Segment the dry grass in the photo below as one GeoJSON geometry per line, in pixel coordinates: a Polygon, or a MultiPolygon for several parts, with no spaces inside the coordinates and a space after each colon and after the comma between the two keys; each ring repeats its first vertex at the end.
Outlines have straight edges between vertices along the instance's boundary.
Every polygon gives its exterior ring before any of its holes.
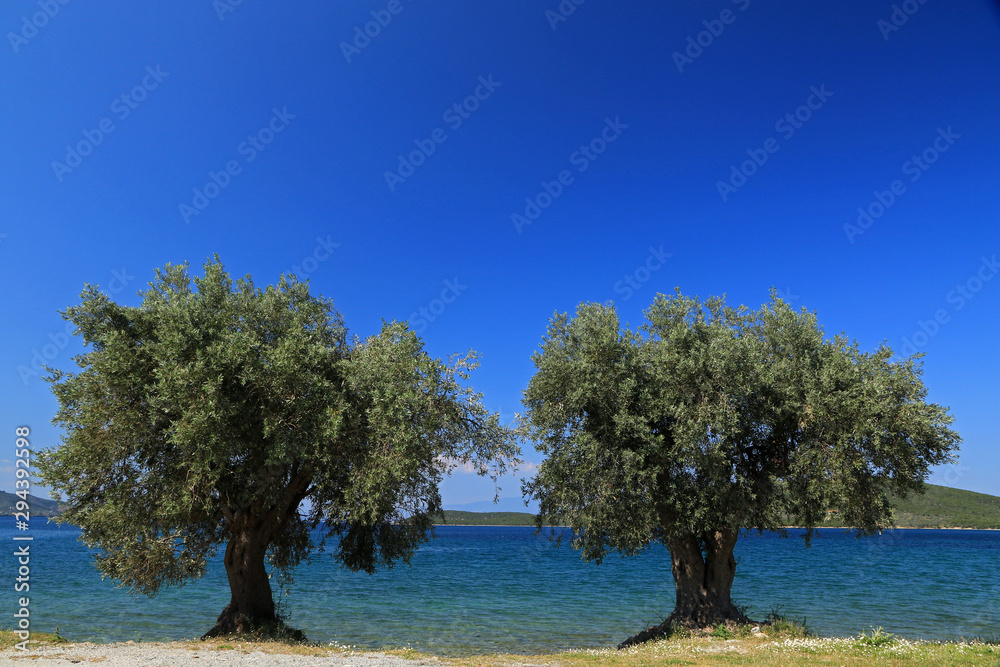
{"type": "MultiPolygon", "coordinates": [[[[446,658],[419,654],[411,649],[385,650],[381,652],[403,658],[431,660],[456,667],[525,667],[529,666],[578,667],[614,666],[623,667],[686,665],[693,667],[770,666],[794,667],[821,666],[867,667],[877,665],[905,667],[1000,667],[1000,644],[977,641],[941,643],[903,640],[877,630],[854,638],[819,638],[802,636],[800,628],[768,633],[759,633],[749,636],[745,633],[732,639],[708,634],[667,639],[619,650],[611,648],[573,651],[546,655],[480,655],[457,658],[446,658]]],[[[174,646],[196,649],[248,653],[252,651],[309,656],[333,656],[366,651],[350,646],[267,641],[249,642],[236,637],[174,642],[174,646]]],[[[17,639],[13,632],[0,632],[0,650],[12,648],[17,639]]],[[[41,643],[66,642],[64,638],[42,633],[32,633],[32,640],[41,643]]]]}
{"type": "MultiPolygon", "coordinates": [[[[908,667],[935,667],[1000,666],[1000,646],[980,643],[929,643],[900,640],[876,646],[864,643],[857,639],[799,638],[778,640],[754,637],[723,640],[707,637],[665,640],[623,650],[593,650],[532,657],[531,664],[569,667],[603,665],[621,667],[669,665],[688,665],[700,667],[717,667],[737,665],[780,666],[837,666],[854,667],[877,665],[904,665],[908,667]]],[[[506,664],[517,664],[513,659],[506,664]]]]}

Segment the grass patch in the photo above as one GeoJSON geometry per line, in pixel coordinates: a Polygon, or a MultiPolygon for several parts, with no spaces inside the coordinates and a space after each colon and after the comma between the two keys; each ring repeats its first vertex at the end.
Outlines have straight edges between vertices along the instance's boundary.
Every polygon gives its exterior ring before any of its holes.
{"type": "Polygon", "coordinates": [[[914,642],[896,638],[889,642],[884,639],[886,632],[878,635],[878,645],[871,644],[871,634],[856,638],[784,638],[760,637],[721,639],[710,634],[699,637],[665,639],[621,650],[603,649],[534,656],[493,656],[486,660],[453,661],[467,667],[484,667],[488,665],[557,665],[561,667],[590,667],[601,665],[624,667],[688,665],[694,667],[730,667],[734,665],[769,667],[829,667],[833,665],[849,667],[869,667],[877,665],[904,665],[908,667],[972,667],[1000,665],[1000,646],[975,642],[914,642]]]}
{"type": "Polygon", "coordinates": [[[313,642],[298,642],[285,639],[254,639],[243,636],[229,636],[195,640],[187,642],[176,642],[175,646],[196,650],[232,651],[246,653],[258,651],[267,654],[297,655],[308,657],[322,657],[339,656],[352,651],[346,647],[326,645],[313,642]]]}
{"type": "Polygon", "coordinates": [[[782,605],[772,607],[765,620],[762,630],[765,634],[774,638],[803,638],[813,636],[807,625],[807,619],[803,618],[801,622],[790,619],[781,611],[782,605]]]}
{"type": "Polygon", "coordinates": [[[729,629],[723,624],[720,623],[714,627],[714,629],[710,632],[710,636],[720,639],[726,640],[736,638],[736,633],[729,629]]]}
{"type": "MultiPolygon", "coordinates": [[[[58,628],[55,633],[31,632],[28,647],[30,648],[42,645],[53,645],[67,643],[67,639],[58,634],[58,628]]],[[[22,641],[18,635],[12,630],[0,630],[0,650],[13,648],[18,643],[22,641]]]]}
{"type": "MultiPolygon", "coordinates": [[[[903,665],[907,667],[961,667],[1000,666],[1000,645],[976,640],[959,642],[928,642],[905,640],[876,627],[851,638],[821,638],[802,635],[804,627],[786,619],[787,627],[778,630],[775,623],[749,635],[742,628],[735,630],[717,627],[708,633],[680,635],[620,650],[609,648],[573,651],[544,655],[481,655],[458,658],[433,657],[408,648],[377,651],[408,659],[429,659],[444,666],[467,667],[519,666],[586,667],[604,666],[624,667],[688,665],[692,667],[773,666],[807,667],[841,665],[847,667],[872,667],[876,665],[903,665]]],[[[249,641],[230,638],[216,638],[166,644],[178,648],[243,653],[255,652],[323,657],[342,656],[348,653],[370,652],[349,646],[271,641],[249,641]]],[[[32,632],[32,646],[60,644],[68,640],[53,634],[32,632]]],[[[18,639],[12,631],[0,632],[0,650],[11,650],[18,639]]]]}

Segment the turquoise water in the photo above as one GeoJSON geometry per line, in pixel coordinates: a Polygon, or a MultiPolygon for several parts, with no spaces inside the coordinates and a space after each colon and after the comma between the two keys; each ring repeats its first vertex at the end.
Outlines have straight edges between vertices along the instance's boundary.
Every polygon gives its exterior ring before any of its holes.
{"type": "MultiPolygon", "coordinates": [[[[656,547],[634,558],[609,557],[603,564],[584,563],[567,544],[558,547],[529,527],[438,527],[437,538],[421,547],[409,567],[404,565],[371,576],[339,568],[326,553],[298,569],[292,593],[286,601],[290,624],[303,630],[310,639],[367,647],[407,646],[431,653],[504,652],[526,653],[615,644],[669,614],[674,603],[667,550],[656,547]]],[[[878,537],[857,539],[841,530],[823,529],[808,550],[793,530],[787,540],[771,535],[741,537],[737,550],[739,562],[733,593],[735,602],[750,605],[753,618],[763,618],[774,605],[824,635],[855,635],[872,625],[911,638],[944,639],[978,636],[1000,636],[1000,531],[897,530],[878,537]]],[[[180,588],[165,589],[154,598],[136,597],[101,579],[75,529],[32,520],[30,605],[33,630],[59,632],[74,640],[108,641],[194,638],[210,628],[229,598],[220,558],[205,577],[180,588]]],[[[0,517],[0,542],[6,555],[1,561],[10,583],[1,585],[0,604],[9,620],[16,608],[13,520],[0,517]]]]}

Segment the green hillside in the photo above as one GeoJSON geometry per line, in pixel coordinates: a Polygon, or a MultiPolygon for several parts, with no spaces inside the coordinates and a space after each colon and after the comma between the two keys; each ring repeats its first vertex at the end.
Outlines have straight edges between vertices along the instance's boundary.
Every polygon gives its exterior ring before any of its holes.
{"type": "MultiPolygon", "coordinates": [[[[934,485],[927,485],[925,494],[911,496],[904,500],[896,501],[896,523],[900,527],[980,528],[1000,528],[1000,497],[934,485]]],[[[534,525],[534,515],[521,512],[476,512],[445,510],[444,515],[444,525],[474,525],[529,526],[534,525]]],[[[32,516],[47,517],[58,513],[58,504],[54,501],[29,496],[32,516]]],[[[9,516],[14,513],[14,506],[18,499],[13,493],[0,492],[0,515],[9,516]]],[[[841,527],[842,523],[834,514],[824,526],[841,527]]]]}
{"type": "MultiPolygon", "coordinates": [[[[55,501],[38,498],[29,494],[28,499],[30,510],[30,516],[35,517],[49,517],[58,514],[58,503],[55,501]]],[[[15,505],[20,499],[15,494],[0,491],[0,516],[12,516],[15,511],[15,505]]]]}
{"type": "MultiPolygon", "coordinates": [[[[899,527],[930,528],[993,528],[1000,529],[1000,497],[940,486],[927,484],[925,493],[921,495],[911,495],[906,499],[894,501],[896,522],[899,527]]],[[[827,525],[836,526],[844,525],[834,517],[827,525]]]]}
{"type": "Polygon", "coordinates": [[[448,525],[483,525],[506,526],[527,526],[534,525],[534,515],[521,512],[476,512],[449,510],[444,511],[445,518],[444,523],[448,525]]]}
{"type": "MultiPolygon", "coordinates": [[[[912,495],[904,500],[895,500],[896,512],[896,522],[899,527],[918,528],[1000,528],[1000,497],[928,484],[924,495],[912,495]]],[[[528,513],[516,512],[473,512],[445,510],[445,525],[487,525],[520,526],[534,525],[534,516],[528,513]]],[[[822,526],[844,527],[835,514],[822,526]]]]}

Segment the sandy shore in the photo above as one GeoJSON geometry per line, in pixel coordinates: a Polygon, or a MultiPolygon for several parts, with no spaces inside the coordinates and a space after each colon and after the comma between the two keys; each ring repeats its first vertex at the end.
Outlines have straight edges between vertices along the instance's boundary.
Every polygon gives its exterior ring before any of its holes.
{"type": "Polygon", "coordinates": [[[219,645],[204,644],[127,642],[106,644],[78,643],[39,646],[27,651],[12,649],[0,650],[0,665],[31,667],[67,667],[73,664],[88,664],[99,663],[104,667],[137,667],[142,666],[183,667],[206,667],[244,665],[318,666],[327,667],[339,666],[352,667],[416,667],[422,665],[441,667],[442,663],[433,659],[415,660],[379,653],[332,653],[328,655],[301,655],[285,653],[266,652],[249,645],[235,645],[231,648],[223,648],[219,645]]]}

